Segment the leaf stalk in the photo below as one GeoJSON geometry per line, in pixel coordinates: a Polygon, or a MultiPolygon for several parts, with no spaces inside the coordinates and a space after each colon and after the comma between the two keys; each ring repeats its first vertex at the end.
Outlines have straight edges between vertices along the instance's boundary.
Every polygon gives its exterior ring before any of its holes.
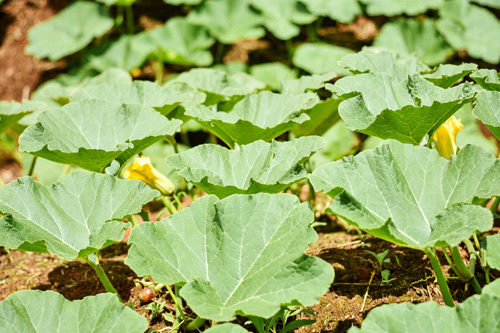
{"type": "Polygon", "coordinates": [[[439,262],[435,254],[435,250],[434,249],[430,250],[427,250],[426,253],[428,256],[437,279],[444,301],[447,306],[454,307],[454,302],[452,297],[444,275],[439,262]]]}

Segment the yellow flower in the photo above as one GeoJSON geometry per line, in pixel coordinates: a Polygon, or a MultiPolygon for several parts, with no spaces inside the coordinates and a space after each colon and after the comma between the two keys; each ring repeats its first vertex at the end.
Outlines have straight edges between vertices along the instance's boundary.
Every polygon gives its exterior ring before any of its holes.
{"type": "Polygon", "coordinates": [[[451,116],[448,120],[443,123],[434,133],[432,138],[440,155],[445,158],[450,159],[452,155],[456,154],[457,150],[456,139],[457,134],[463,127],[461,121],[453,116],[451,116]]]}
{"type": "Polygon", "coordinates": [[[129,179],[134,179],[139,180],[146,183],[152,187],[160,191],[164,195],[169,195],[174,191],[175,187],[173,183],[165,176],[153,167],[149,157],[137,157],[126,169],[123,174],[124,178],[129,179]]]}

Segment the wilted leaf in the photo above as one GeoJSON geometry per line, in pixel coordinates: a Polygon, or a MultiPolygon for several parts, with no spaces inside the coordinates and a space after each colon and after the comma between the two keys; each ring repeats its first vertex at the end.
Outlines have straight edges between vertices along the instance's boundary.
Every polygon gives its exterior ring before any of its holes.
{"type": "Polygon", "coordinates": [[[124,332],[133,333],[142,333],[147,329],[148,323],[146,319],[120,302],[115,294],[107,293],[86,297],[81,300],[70,301],[54,291],[26,290],[21,290],[10,295],[0,303],[0,326],[3,332],[71,332],[120,333],[124,332]]]}
{"type": "Polygon", "coordinates": [[[65,176],[56,184],[47,186],[37,183],[30,177],[20,178],[0,188],[0,213],[9,215],[0,219],[0,244],[8,248],[51,253],[62,257],[67,260],[82,259],[122,239],[124,229],[130,226],[119,221],[130,214],[139,212],[144,205],[159,194],[140,181],[122,180],[108,175],[94,174],[83,171],[76,171],[65,176]]]}
{"type": "Polygon", "coordinates": [[[330,209],[335,214],[376,236],[394,243],[423,250],[430,246],[456,245],[477,230],[485,231],[492,227],[492,215],[490,211],[480,206],[469,205],[476,198],[489,198],[500,193],[500,161],[476,146],[467,146],[459,151],[457,156],[449,160],[440,157],[435,150],[397,142],[392,140],[380,147],[324,165],[316,169],[310,177],[315,190],[328,193],[335,198],[330,209]]]}
{"type": "Polygon", "coordinates": [[[54,61],[83,49],[87,45],[96,37],[101,36],[113,26],[113,20],[108,10],[105,6],[89,1],[75,1],[56,15],[47,21],[32,28],[29,32],[29,43],[26,49],[27,52],[41,58],[48,58],[54,61]]]}
{"type": "Polygon", "coordinates": [[[214,36],[221,42],[225,44],[231,44],[239,40],[248,39],[259,38],[263,37],[265,33],[264,29],[260,26],[263,22],[262,17],[251,8],[249,0],[213,0],[204,2],[189,13],[187,18],[191,23],[203,26],[214,36]]]}
{"type": "Polygon", "coordinates": [[[332,45],[324,43],[307,43],[299,46],[295,52],[292,60],[294,65],[312,74],[324,74],[328,72],[333,72],[340,76],[344,76],[350,74],[350,72],[339,66],[337,62],[346,55],[355,52],[347,48],[332,45]]]}
{"type": "Polygon", "coordinates": [[[204,127],[232,147],[236,144],[246,144],[258,140],[270,141],[283,133],[304,122],[310,118],[303,111],[310,109],[320,101],[315,94],[311,93],[292,95],[274,93],[267,91],[263,91],[259,93],[247,96],[236,104],[230,113],[218,111],[202,106],[192,108],[187,110],[185,114],[198,122],[204,127]]]}
{"type": "Polygon", "coordinates": [[[237,314],[254,315],[267,318],[279,311],[281,305],[295,303],[310,305],[318,302],[318,297],[327,290],[333,280],[333,270],[329,264],[317,258],[304,255],[307,246],[318,237],[310,224],[314,218],[306,203],[300,203],[297,197],[287,194],[269,194],[261,193],[252,195],[234,195],[219,201],[215,196],[209,195],[196,200],[187,208],[158,223],[143,223],[134,229],[129,240],[131,247],[125,262],[140,276],[150,275],[157,283],[184,284],[180,292],[190,308],[201,317],[218,321],[231,321],[237,314]]]}
{"type": "Polygon", "coordinates": [[[301,179],[306,178],[307,173],[302,164],[307,158],[323,147],[323,142],[319,137],[310,136],[286,142],[273,141],[269,143],[262,141],[256,141],[235,150],[230,150],[218,145],[208,144],[197,146],[185,152],[168,157],[167,161],[177,170],[180,175],[208,194],[214,194],[221,198],[237,193],[251,194],[260,192],[277,193],[301,179]]]}
{"type": "Polygon", "coordinates": [[[24,131],[19,140],[21,150],[56,162],[75,165],[93,171],[101,171],[114,159],[123,164],[132,156],[155,142],[168,135],[172,135],[180,130],[181,120],[169,120],[153,109],[136,105],[116,104],[101,100],[83,100],[70,103],[60,108],[54,108],[46,111],[39,116],[36,124],[30,126],[24,131]]]}

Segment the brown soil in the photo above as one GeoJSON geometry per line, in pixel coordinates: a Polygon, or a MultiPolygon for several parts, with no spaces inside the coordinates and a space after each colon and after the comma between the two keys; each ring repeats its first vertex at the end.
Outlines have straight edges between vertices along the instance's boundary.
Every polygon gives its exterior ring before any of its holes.
{"type": "Polygon", "coordinates": [[[0,100],[20,100],[23,98],[28,98],[30,93],[39,83],[42,79],[45,71],[57,68],[64,66],[64,62],[59,62],[53,63],[46,61],[40,61],[31,56],[25,54],[24,49],[28,43],[27,34],[28,30],[36,24],[49,18],[70,2],[69,0],[11,0],[0,6],[0,100]]]}

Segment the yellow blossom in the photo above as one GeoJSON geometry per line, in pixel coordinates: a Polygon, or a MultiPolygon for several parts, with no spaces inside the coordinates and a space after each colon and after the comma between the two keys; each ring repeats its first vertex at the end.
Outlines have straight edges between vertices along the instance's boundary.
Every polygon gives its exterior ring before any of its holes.
{"type": "Polygon", "coordinates": [[[451,116],[448,120],[443,123],[434,133],[432,138],[440,155],[445,158],[450,159],[452,155],[456,154],[457,150],[456,139],[458,133],[463,127],[461,121],[453,116],[451,116]]]}
{"type": "Polygon", "coordinates": [[[139,180],[146,183],[152,187],[160,191],[163,195],[167,195],[173,192],[175,187],[173,183],[165,176],[153,167],[149,157],[137,157],[126,169],[123,174],[124,178],[129,179],[134,179],[139,180]]]}

